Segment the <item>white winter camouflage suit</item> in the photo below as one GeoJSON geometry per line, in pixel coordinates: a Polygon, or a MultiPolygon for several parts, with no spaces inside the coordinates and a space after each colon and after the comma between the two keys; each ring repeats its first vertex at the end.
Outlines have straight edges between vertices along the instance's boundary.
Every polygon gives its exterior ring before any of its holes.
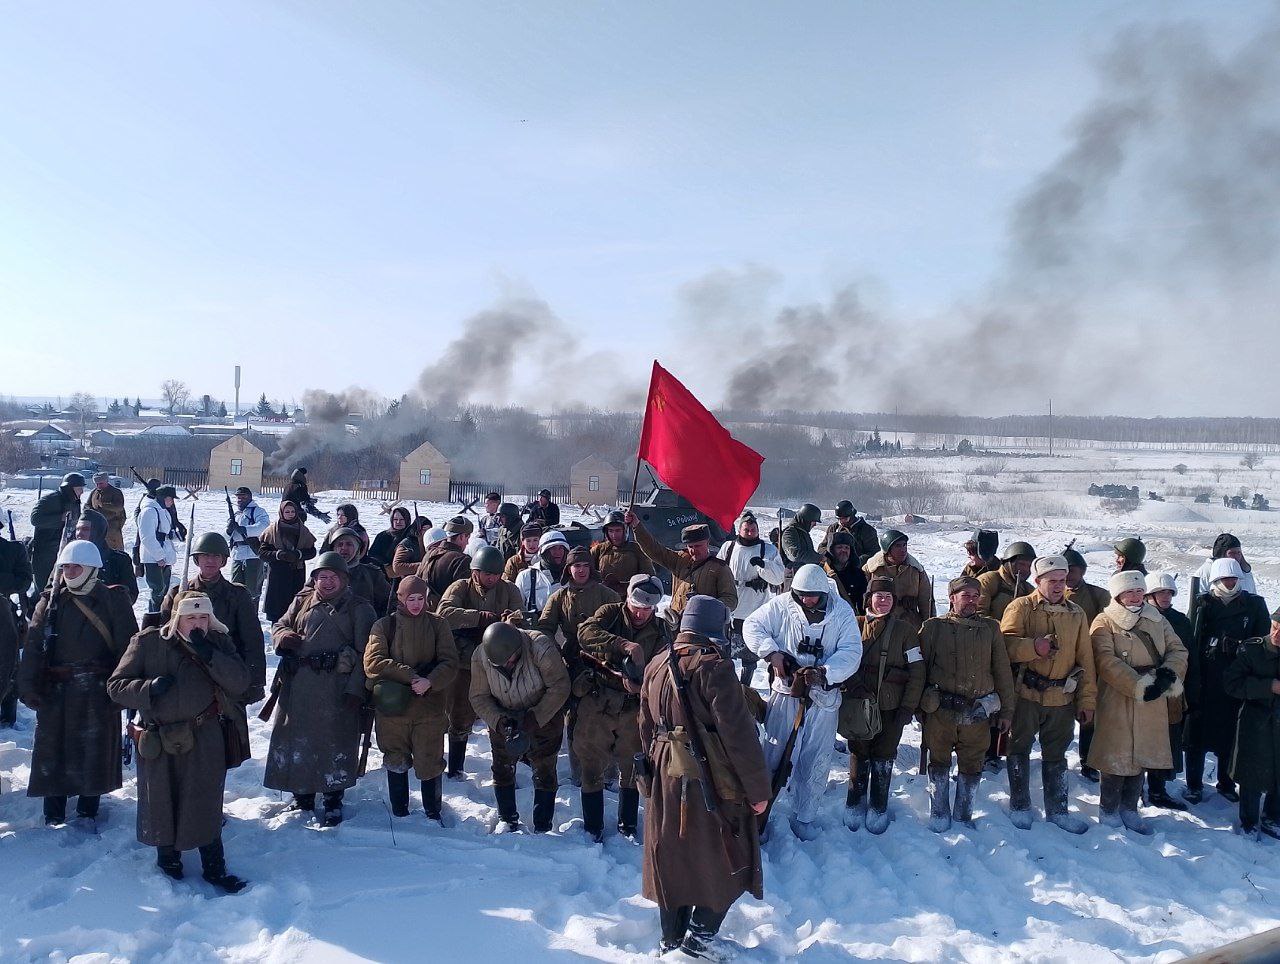
{"type": "MultiPolygon", "coordinates": [[[[827,599],[823,620],[810,625],[798,603],[788,594],[778,596],[751,614],[744,622],[743,636],[746,646],[762,660],[778,651],[793,656],[800,666],[823,666],[829,686],[841,683],[858,670],[862,655],[862,640],[854,612],[832,583],[827,599]],[[806,635],[821,641],[823,652],[821,658],[799,652],[799,645],[806,635]]],[[[795,801],[795,818],[802,822],[812,822],[827,782],[832,759],[841,697],[840,690],[816,688],[810,691],[810,704],[792,755],[793,769],[790,784],[795,801]]],[[[783,679],[775,675],[768,704],[763,745],[766,765],[771,773],[776,771],[800,705],[783,679]]]]}

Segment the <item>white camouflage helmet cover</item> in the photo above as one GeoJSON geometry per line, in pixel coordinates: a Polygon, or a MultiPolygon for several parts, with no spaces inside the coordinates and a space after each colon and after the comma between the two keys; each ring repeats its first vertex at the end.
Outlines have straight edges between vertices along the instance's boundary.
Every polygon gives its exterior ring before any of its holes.
{"type": "Polygon", "coordinates": [[[1176,574],[1168,572],[1159,572],[1146,575],[1146,594],[1150,595],[1156,592],[1167,590],[1177,593],[1176,574]]]}
{"type": "Polygon", "coordinates": [[[815,564],[805,564],[798,569],[792,581],[792,590],[800,594],[813,593],[828,593],[831,589],[830,580],[822,568],[815,564]]]}
{"type": "Polygon", "coordinates": [[[1243,578],[1244,574],[1237,560],[1225,557],[1213,561],[1210,572],[1210,584],[1225,578],[1243,578]]]}
{"type": "Polygon", "coordinates": [[[103,563],[99,549],[91,542],[84,540],[74,540],[65,544],[57,560],[57,565],[61,566],[69,564],[98,569],[102,567],[103,563]]]}

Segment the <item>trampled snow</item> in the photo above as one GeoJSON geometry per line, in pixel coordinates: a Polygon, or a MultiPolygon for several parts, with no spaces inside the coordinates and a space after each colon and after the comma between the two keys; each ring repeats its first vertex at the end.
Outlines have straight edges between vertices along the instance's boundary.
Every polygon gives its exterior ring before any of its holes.
{"type": "MultiPolygon", "coordinates": [[[[650,956],[659,936],[655,909],[639,896],[641,847],[609,833],[603,846],[589,846],[581,832],[580,810],[563,755],[556,832],[546,836],[497,834],[486,733],[473,735],[464,782],[445,781],[446,828],[427,823],[416,800],[410,818],[391,819],[376,745],[365,778],[347,795],[348,820],[336,830],[317,831],[298,815],[282,813],[286,798],[260,785],[269,727],[251,716],[254,758],[228,776],[224,838],[230,869],[252,883],[238,896],[219,896],[199,878],[198,854],[186,854],[187,881],[173,883],[154,868],[154,851],[135,842],[136,781],[130,768],[124,789],[106,798],[98,831],[43,827],[39,801],[26,796],[34,715],[22,708],[19,731],[0,730],[0,960],[310,961],[463,959],[475,962],[580,958],[627,962],[650,956]]],[[[1096,825],[1097,786],[1071,776],[1071,808],[1092,823],[1084,837],[1072,837],[1039,820],[1025,834],[1011,827],[1005,775],[985,776],[976,797],[976,828],[935,835],[926,830],[927,780],[917,775],[919,731],[913,724],[903,742],[890,803],[894,823],[882,837],[846,830],[841,821],[847,771],[838,755],[821,812],[822,839],[803,845],[787,829],[790,801],[780,800],[765,848],[765,900],[741,899],[724,926],[751,960],[1166,961],[1280,924],[1280,843],[1246,840],[1230,832],[1236,809],[1211,792],[1192,814],[1147,810],[1157,834],[1146,839],[1096,825]]],[[[1001,508],[985,515],[961,505],[960,513],[1049,551],[1074,538],[1091,563],[1093,581],[1104,582],[1115,535],[1137,532],[1149,542],[1151,567],[1193,572],[1221,528],[1240,534],[1270,602],[1280,601],[1280,533],[1267,515],[1183,502],[1145,503],[1123,518],[1111,518],[1078,492],[1086,475],[1043,486],[1056,512],[1009,494],[982,497],[1001,508]]],[[[912,551],[934,575],[937,596],[964,561],[961,546],[975,522],[908,525],[912,551]]],[[[227,517],[222,499],[206,492],[196,504],[196,528],[221,530],[227,517]]],[[[0,492],[0,516],[11,507],[20,538],[35,492],[0,492]]],[[[374,533],[386,523],[375,502],[358,502],[364,524],[374,533]]],[[[518,797],[524,818],[531,816],[530,771],[520,768],[518,797]]],[[[457,507],[422,505],[432,519],[448,517],[457,507]]],[[[606,827],[611,826],[616,797],[606,794],[606,827]]],[[[1038,773],[1034,774],[1033,804],[1041,805],[1038,773]]]]}

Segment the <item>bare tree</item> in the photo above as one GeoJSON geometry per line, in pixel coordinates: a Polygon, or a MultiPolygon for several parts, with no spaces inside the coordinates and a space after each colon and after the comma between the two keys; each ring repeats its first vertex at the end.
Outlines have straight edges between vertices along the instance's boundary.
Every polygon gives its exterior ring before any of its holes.
{"type": "Polygon", "coordinates": [[[185,411],[186,404],[190,396],[190,391],[183,381],[175,379],[167,379],[161,385],[162,394],[170,416],[178,412],[185,411]]]}
{"type": "Polygon", "coordinates": [[[1240,465],[1250,470],[1255,469],[1262,461],[1260,456],[1254,452],[1247,452],[1240,460],[1240,465]]]}
{"type": "Polygon", "coordinates": [[[1185,475],[1188,470],[1188,465],[1180,463],[1173,467],[1173,470],[1179,475],[1185,475]]]}
{"type": "Polygon", "coordinates": [[[93,418],[98,409],[96,398],[88,393],[78,392],[73,395],[66,410],[76,415],[79,426],[81,441],[85,439],[87,422],[93,418]]]}

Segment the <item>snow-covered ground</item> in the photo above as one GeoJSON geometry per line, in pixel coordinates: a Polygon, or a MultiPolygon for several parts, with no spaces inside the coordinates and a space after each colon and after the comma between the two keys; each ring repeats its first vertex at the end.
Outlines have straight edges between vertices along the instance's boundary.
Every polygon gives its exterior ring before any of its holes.
{"type": "MultiPolygon", "coordinates": [[[[639,897],[641,848],[611,834],[602,847],[588,845],[580,833],[580,809],[563,764],[556,833],[546,836],[496,834],[487,736],[475,733],[464,782],[445,781],[446,828],[431,826],[418,810],[406,820],[390,818],[376,746],[367,775],[348,797],[348,821],[335,831],[314,831],[260,783],[269,728],[252,718],[254,759],[229,775],[225,840],[230,868],[253,883],[239,896],[218,896],[198,878],[198,857],[188,854],[188,881],[174,884],[153,869],[154,852],[134,841],[135,780],[105,800],[98,832],[43,827],[38,801],[27,797],[33,718],[24,707],[18,731],[0,731],[0,960],[310,961],[439,959],[460,954],[475,962],[573,957],[626,962],[648,956],[659,938],[655,911],[639,897]]],[[[802,844],[785,831],[790,802],[783,798],[765,852],[765,900],[740,900],[724,926],[754,960],[1171,960],[1280,923],[1280,844],[1247,841],[1229,832],[1235,810],[1213,794],[1192,815],[1149,811],[1158,832],[1148,840],[1094,825],[1080,838],[1039,822],[1024,834],[1009,824],[1004,775],[984,779],[978,793],[976,829],[936,836],[926,830],[926,780],[914,775],[920,731],[912,728],[904,741],[891,802],[894,825],[881,837],[849,832],[840,821],[846,773],[837,757],[821,817],[827,833],[816,843],[802,844]]],[[[961,544],[979,521],[1050,552],[1075,537],[1102,584],[1116,535],[1137,533],[1148,541],[1151,567],[1193,571],[1220,530],[1238,533],[1269,601],[1280,601],[1280,530],[1273,515],[1191,503],[1189,496],[1111,516],[1083,493],[1090,481],[1116,481],[1146,489],[1198,484],[1230,493],[1254,480],[1264,492],[1278,458],[1246,472],[1235,457],[1162,453],[1092,453],[1047,459],[885,460],[879,470],[937,473],[954,495],[954,518],[908,525],[912,551],[935,576],[937,596],[964,562],[961,544]]],[[[205,493],[196,504],[196,529],[223,528],[226,516],[222,498],[205,493]]],[[[10,507],[21,538],[35,493],[0,491],[0,516],[10,507]]],[[[1072,785],[1072,808],[1091,819],[1097,815],[1097,787],[1077,780],[1072,785]]],[[[361,519],[372,532],[386,525],[375,502],[362,502],[361,519]]],[[[521,769],[519,801],[527,818],[532,795],[528,771],[521,769]]],[[[457,508],[422,505],[439,522],[457,508]]]]}

